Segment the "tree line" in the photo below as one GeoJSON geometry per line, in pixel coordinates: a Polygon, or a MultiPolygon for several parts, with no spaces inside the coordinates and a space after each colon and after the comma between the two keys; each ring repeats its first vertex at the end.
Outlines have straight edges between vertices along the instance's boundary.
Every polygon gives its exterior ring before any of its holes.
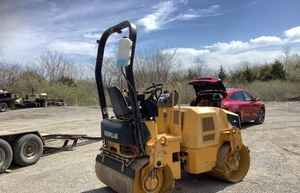
{"type": "MultiPolygon", "coordinates": [[[[182,103],[188,103],[192,98],[194,94],[192,87],[188,86],[188,82],[194,78],[202,76],[213,76],[218,77],[223,80],[230,86],[236,86],[248,88],[262,98],[267,100],[278,100],[275,97],[271,98],[257,91],[260,89],[255,86],[260,81],[259,86],[269,89],[268,85],[275,81],[280,82],[275,85],[280,85],[286,83],[290,85],[298,84],[300,80],[300,55],[293,55],[277,59],[272,62],[261,65],[251,65],[248,63],[242,64],[240,68],[232,71],[228,70],[225,65],[220,65],[220,68],[216,70],[208,68],[206,64],[197,56],[192,63],[193,64],[180,64],[177,59],[176,49],[173,53],[165,53],[160,50],[156,50],[144,55],[136,56],[135,61],[134,70],[137,88],[142,90],[154,82],[159,83],[164,83],[168,89],[179,91],[182,103]],[[189,67],[183,68],[184,65],[189,67]]],[[[66,99],[67,104],[74,105],[94,105],[98,102],[95,82],[94,77],[94,64],[86,65],[76,65],[61,53],[48,51],[41,55],[35,63],[29,66],[14,64],[7,64],[0,61],[0,89],[5,89],[22,96],[33,91],[37,93],[43,92],[47,92],[50,97],[66,99]]],[[[121,88],[125,88],[125,83],[122,78],[120,70],[116,67],[114,58],[105,58],[103,68],[103,78],[106,86],[111,86],[115,85],[121,88]]],[[[290,95],[299,95],[294,92],[290,95]]],[[[279,100],[288,96],[282,96],[279,100]]]]}

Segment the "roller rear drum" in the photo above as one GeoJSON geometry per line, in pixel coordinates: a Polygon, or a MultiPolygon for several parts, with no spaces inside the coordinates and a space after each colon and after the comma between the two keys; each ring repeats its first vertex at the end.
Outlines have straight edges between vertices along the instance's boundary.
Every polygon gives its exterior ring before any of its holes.
{"type": "Polygon", "coordinates": [[[220,179],[233,183],[241,182],[248,172],[250,165],[250,156],[249,151],[247,147],[243,145],[241,146],[240,150],[237,151],[233,153],[230,152],[230,146],[226,144],[221,147],[218,153],[217,163],[215,168],[214,169],[210,174],[220,179]]]}
{"type": "Polygon", "coordinates": [[[174,187],[175,182],[172,175],[171,171],[168,167],[160,168],[154,168],[146,164],[144,159],[140,160],[135,160],[135,164],[134,168],[135,170],[135,174],[132,178],[126,175],[115,170],[100,162],[96,162],[95,168],[98,179],[118,193],[171,193],[174,187]]]}

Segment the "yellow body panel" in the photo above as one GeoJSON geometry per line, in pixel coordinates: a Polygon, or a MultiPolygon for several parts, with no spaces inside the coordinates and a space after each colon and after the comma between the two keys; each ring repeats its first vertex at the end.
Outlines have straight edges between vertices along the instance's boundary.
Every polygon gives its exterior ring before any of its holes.
{"type": "Polygon", "coordinates": [[[207,172],[213,169],[215,166],[216,161],[217,157],[218,146],[209,146],[209,147],[194,149],[188,149],[186,150],[187,154],[187,163],[184,169],[188,172],[190,173],[197,174],[207,172]]]}
{"type": "MultiPolygon", "coordinates": [[[[158,117],[156,122],[152,120],[152,123],[147,125],[152,134],[151,130],[155,130],[155,134],[159,136],[164,135],[177,137],[176,143],[179,143],[180,150],[177,149],[178,145],[167,144],[168,148],[164,147],[162,151],[159,146],[155,151],[158,152],[163,151],[166,157],[171,158],[174,152],[180,151],[186,161],[184,169],[187,172],[195,174],[211,171],[216,165],[217,156],[220,146],[227,142],[233,147],[240,147],[242,143],[239,131],[228,122],[226,114],[233,114],[223,109],[212,107],[202,107],[180,106],[176,106],[174,107],[160,108],[158,117]],[[231,132],[235,130],[235,134],[231,132]]],[[[174,164],[172,159],[164,159],[164,165],[169,165],[177,179],[181,169],[179,164],[174,164]]],[[[161,154],[158,153],[150,155],[158,156],[161,154]]],[[[159,137],[157,139],[153,141],[159,141],[159,137]]]]}
{"type": "Polygon", "coordinates": [[[178,136],[170,135],[165,133],[159,134],[156,125],[154,121],[150,121],[146,122],[146,124],[148,128],[150,128],[151,135],[151,139],[147,142],[146,149],[147,153],[150,157],[149,158],[149,164],[154,166],[157,168],[161,168],[167,166],[168,166],[172,172],[173,176],[176,180],[181,178],[181,174],[180,161],[179,159],[175,161],[173,159],[173,155],[178,154],[177,156],[179,156],[180,148],[180,137],[178,136]]]}

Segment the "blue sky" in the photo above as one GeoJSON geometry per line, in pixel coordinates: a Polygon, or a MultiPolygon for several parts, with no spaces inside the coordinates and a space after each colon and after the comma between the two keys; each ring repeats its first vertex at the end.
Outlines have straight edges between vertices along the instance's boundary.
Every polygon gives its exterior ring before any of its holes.
{"type": "MultiPolygon", "coordinates": [[[[167,53],[176,51],[177,57],[185,65],[191,65],[195,58],[199,58],[206,64],[213,67],[221,65],[231,68],[243,62],[262,63],[270,61],[282,55],[282,46],[289,45],[294,53],[298,53],[300,49],[300,16],[299,12],[300,0],[288,0],[284,1],[272,0],[173,0],[166,1],[150,0],[145,1],[139,0],[37,0],[0,0],[0,56],[4,61],[26,64],[34,62],[38,56],[47,50],[54,50],[62,53],[77,63],[94,63],[96,54],[96,41],[100,36],[101,32],[108,27],[126,19],[136,23],[138,30],[138,42],[137,53],[144,53],[151,50],[160,49],[167,53]]],[[[109,52],[112,52],[113,47],[109,47],[109,52]]],[[[116,43],[113,38],[112,43],[116,43]]]]}

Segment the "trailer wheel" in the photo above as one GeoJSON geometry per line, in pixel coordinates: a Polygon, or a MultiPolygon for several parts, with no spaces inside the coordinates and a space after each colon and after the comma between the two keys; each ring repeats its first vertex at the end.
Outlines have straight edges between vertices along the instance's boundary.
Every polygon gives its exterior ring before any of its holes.
{"type": "Polygon", "coordinates": [[[14,162],[19,165],[24,166],[30,165],[34,164],[39,160],[43,153],[43,143],[40,137],[34,134],[27,134],[18,139],[14,147],[14,162]]]}
{"type": "Polygon", "coordinates": [[[6,171],[10,166],[13,158],[13,152],[11,147],[9,143],[2,139],[0,139],[0,173],[2,173],[6,171]]]}
{"type": "Polygon", "coordinates": [[[5,103],[0,103],[0,112],[6,112],[8,109],[8,105],[5,103]]]}
{"type": "Polygon", "coordinates": [[[47,108],[48,107],[48,103],[47,100],[43,100],[42,103],[42,107],[47,108]]]}

